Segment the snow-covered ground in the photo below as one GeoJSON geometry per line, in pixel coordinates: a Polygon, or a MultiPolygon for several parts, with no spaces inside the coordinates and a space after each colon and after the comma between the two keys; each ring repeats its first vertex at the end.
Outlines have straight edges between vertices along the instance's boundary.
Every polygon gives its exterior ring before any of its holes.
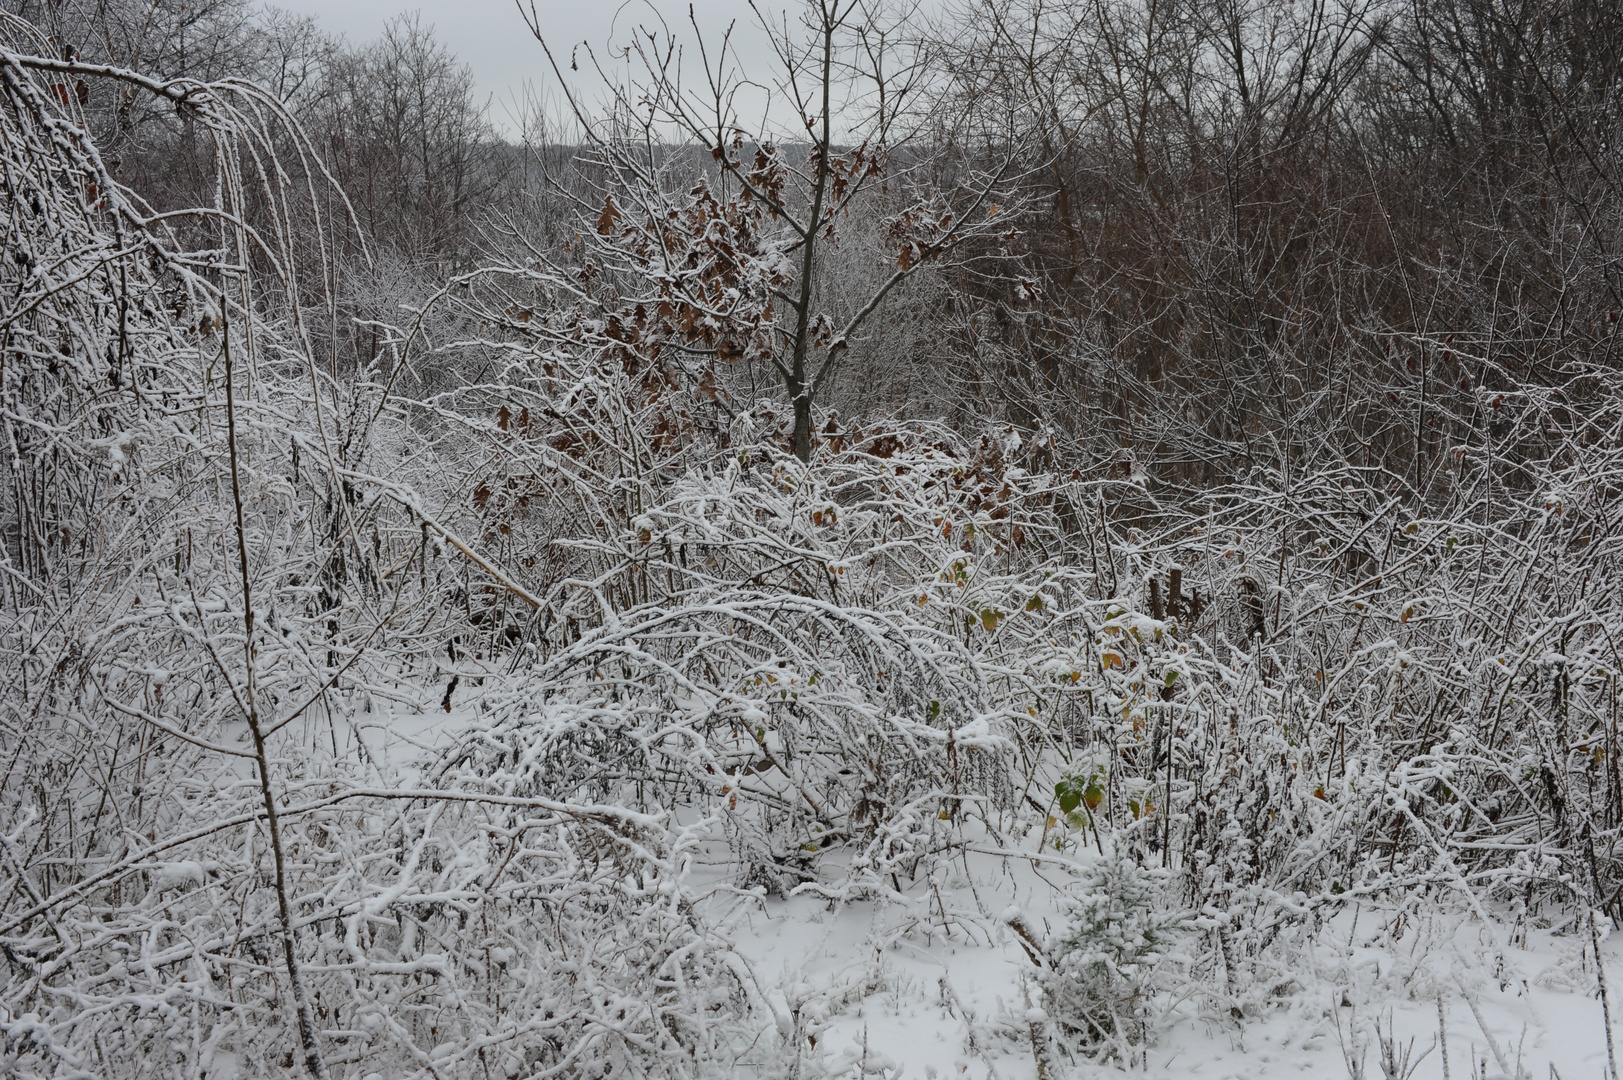
{"type": "MultiPolygon", "coordinates": [[[[1382,1077],[1377,1027],[1410,1051],[1414,1078],[1493,1076],[1605,1080],[1607,1047],[1595,971],[1585,957],[1587,933],[1534,928],[1523,935],[1509,922],[1407,915],[1351,903],[1329,920],[1269,1008],[1220,1017],[1195,994],[1169,1002],[1145,1061],[1130,1071],[1152,1077],[1248,1078],[1355,1075],[1347,1060],[1363,1061],[1364,1076],[1382,1077]]],[[[1028,863],[982,855],[943,880],[938,899],[952,920],[943,936],[935,889],[911,905],[861,902],[836,908],[811,896],[768,901],[738,922],[736,944],[784,1014],[799,1010],[808,1074],[918,1079],[961,1076],[1015,1080],[1038,1077],[1028,1018],[1036,1002],[1032,963],[1001,916],[1012,905],[1038,926],[1057,919],[1055,886],[1064,887],[1066,875],[1049,865],[1039,878],[1028,863]]],[[[1117,1074],[1119,1065],[1061,1061],[1062,1075],[1089,1077],[1117,1074]]],[[[1614,941],[1602,947],[1617,972],[1614,941]]]]}
{"type": "MultiPolygon", "coordinates": [[[[1568,910],[1521,918],[1511,911],[1487,912],[1446,897],[1388,902],[1359,900],[1322,913],[1321,931],[1280,969],[1272,987],[1242,995],[1245,1008],[1214,1004],[1194,981],[1155,1002],[1154,1038],[1130,1070],[1115,1062],[1059,1059],[1053,1080],[1131,1075],[1246,1080],[1276,1077],[1386,1078],[1382,1068],[1382,1035],[1408,1056],[1413,1080],[1504,1077],[1508,1080],[1607,1080],[1609,1047],[1587,925],[1568,910]]],[[[1061,898],[1076,888],[1077,871],[1094,857],[1091,848],[1034,858],[1042,839],[1034,832],[1017,845],[1018,857],[972,851],[907,891],[908,900],[835,903],[807,894],[739,901],[723,854],[689,883],[701,897],[715,887],[706,911],[746,960],[785,1031],[796,1031],[801,1076],[885,1080],[1042,1080],[1033,1051],[1030,1019],[1041,1005],[1036,966],[1007,919],[1015,912],[1044,935],[1063,921],[1061,898]]],[[[354,728],[377,763],[407,778],[422,754],[446,745],[478,715],[483,687],[503,679],[494,669],[467,664],[453,710],[379,712],[377,721],[354,728]]],[[[1598,924],[1614,994],[1623,974],[1619,941],[1598,924]]]]}

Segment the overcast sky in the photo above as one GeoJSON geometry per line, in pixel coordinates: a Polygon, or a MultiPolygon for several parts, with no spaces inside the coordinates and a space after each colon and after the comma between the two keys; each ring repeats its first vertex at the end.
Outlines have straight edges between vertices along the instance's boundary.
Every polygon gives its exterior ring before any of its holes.
{"type": "MultiPolygon", "coordinates": [[[[297,13],[315,16],[323,27],[357,44],[374,38],[388,19],[414,10],[459,57],[471,67],[482,91],[492,99],[492,119],[504,128],[513,96],[530,80],[541,93],[553,82],[543,52],[528,30],[514,0],[273,0],[274,5],[297,13]]],[[[584,40],[599,49],[612,38],[622,43],[635,24],[654,22],[657,10],[676,30],[687,25],[688,3],[669,0],[634,0],[621,4],[608,0],[534,0],[546,35],[555,52],[584,40]]],[[[753,28],[754,18],[745,0],[694,0],[693,11],[707,38],[720,34],[736,18],[742,33],[734,39],[746,48],[760,39],[746,28],[753,28]]]]}

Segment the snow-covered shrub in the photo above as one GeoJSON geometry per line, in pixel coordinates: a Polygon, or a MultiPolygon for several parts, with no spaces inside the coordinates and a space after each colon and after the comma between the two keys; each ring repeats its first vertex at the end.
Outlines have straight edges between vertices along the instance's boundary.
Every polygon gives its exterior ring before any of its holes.
{"type": "MultiPolygon", "coordinates": [[[[712,361],[762,356],[773,260],[755,210],[672,189],[683,228],[621,227],[642,254],[603,265],[496,264],[455,279],[402,328],[369,322],[377,362],[346,372],[318,346],[341,330],[309,326],[309,237],[274,204],[301,214],[297,126],[251,86],[177,84],[10,53],[0,58],[4,228],[0,613],[0,1064],[26,1074],[280,1073],[323,1057],[334,1075],[682,1075],[723,1068],[777,1025],[745,963],[723,943],[729,900],[756,904],[756,891],[909,902],[947,858],[970,850],[1081,867],[1065,924],[1043,948],[1045,1009],[1077,1052],[1130,1054],[1149,1035],[1171,941],[1217,1017],[1246,1017],[1291,991],[1307,938],[1342,905],[1407,896],[1477,908],[1495,901],[1620,914],[1615,509],[1623,468],[1603,409],[1539,459],[1453,453],[1439,503],[1336,461],[1152,505],[1140,471],[1046,473],[1049,451],[1009,431],[821,418],[809,462],[790,454],[782,404],[741,405],[712,361]],[[161,96],[213,141],[222,200],[182,228],[116,185],[75,115],[71,75],[161,96]],[[695,275],[681,304],[654,272],[667,241],[695,275]],[[727,261],[728,229],[755,265],[747,297],[727,261]],[[409,761],[374,751],[382,731],[424,745],[409,761]],[[1099,493],[1125,487],[1134,526],[1112,522],[1099,493]]],[[[1531,397],[1488,407],[1526,448],[1572,420],[1531,397]]]]}
{"type": "Polygon", "coordinates": [[[315,959],[344,973],[330,1002],[329,1026],[351,1032],[355,1057],[402,1075],[428,1060],[439,1076],[532,1075],[671,1077],[721,1067],[772,1021],[742,964],[700,914],[687,871],[705,830],[673,830],[669,821],[604,806],[574,805],[543,799],[466,798],[451,802],[447,791],[395,802],[395,814],[345,822],[347,835],[328,835],[313,940],[315,959]]]}
{"type": "Polygon", "coordinates": [[[615,604],[600,580],[561,591],[559,608],[576,613],[574,634],[545,641],[546,657],[485,696],[486,710],[438,775],[480,777],[508,792],[540,791],[646,807],[695,806],[716,814],[738,860],[739,879],[777,891],[803,886],[835,896],[897,893],[958,841],[964,824],[1011,812],[1019,793],[1015,759],[1039,753],[1048,734],[1032,720],[1026,663],[1046,655],[1067,575],[1006,564],[1011,529],[1034,528],[1019,504],[1032,498],[1032,481],[1014,470],[997,477],[1005,495],[977,512],[950,503],[961,486],[973,493],[990,467],[969,454],[893,434],[876,455],[873,438],[807,467],[764,446],[718,455],[677,477],[618,534],[595,541],[590,554],[636,579],[636,604],[615,604]]]}
{"type": "Polygon", "coordinates": [[[1002,829],[1022,798],[1025,772],[1053,743],[1033,685],[1076,670],[1075,658],[1054,659],[1076,636],[1076,605],[1087,602],[1085,576],[1048,554],[1059,546],[1051,479],[1035,469],[1012,432],[967,439],[933,423],[845,430],[825,423],[809,465],[790,455],[769,402],[746,412],[726,395],[712,369],[681,359],[684,320],[600,277],[588,285],[552,266],[489,267],[441,297],[487,334],[443,346],[432,366],[491,371],[489,380],[409,406],[437,436],[440,457],[466,464],[435,487],[446,519],[540,600],[533,614],[486,586],[472,612],[483,652],[511,656],[512,674],[484,690],[473,725],[435,768],[435,777],[652,809],[687,807],[714,818],[730,847],[736,882],[779,892],[801,887],[840,898],[899,893],[973,829],[1002,829]]]}
{"type": "Polygon", "coordinates": [[[300,144],[275,100],[244,84],[165,83],[133,72],[57,71],[64,61],[0,56],[0,155],[16,182],[5,186],[4,357],[0,388],[10,449],[0,513],[5,573],[0,625],[0,749],[8,765],[0,799],[0,1072],[53,1076],[288,1075],[291,1070],[340,1076],[690,1075],[757,1039],[763,1024],[746,969],[716,938],[686,877],[694,844],[671,818],[538,796],[504,797],[483,785],[414,788],[422,773],[373,754],[368,738],[387,710],[420,711],[441,697],[433,681],[449,637],[472,643],[467,565],[510,582],[483,556],[439,527],[413,482],[437,476],[432,450],[414,443],[362,374],[337,386],[286,297],[302,287],[286,220],[251,198],[298,173],[273,152],[300,144]],[[199,253],[106,172],[60,78],[107,78],[176,103],[215,146],[223,202],[198,216],[229,225],[199,253]],[[262,255],[272,263],[269,285],[250,272],[262,255]],[[250,237],[229,223],[252,219],[262,227],[250,237]]]}
{"type": "Polygon", "coordinates": [[[1167,972],[1160,968],[1178,945],[1184,925],[1183,915],[1166,909],[1167,871],[1140,866],[1123,845],[1111,843],[1100,856],[1085,863],[1061,901],[1065,920],[1046,940],[1040,981],[1045,1011],[1064,1043],[1085,1054],[1102,1051],[1131,1061],[1132,1047],[1142,1044],[1150,1033],[1152,996],[1170,983],[1167,972]]]}

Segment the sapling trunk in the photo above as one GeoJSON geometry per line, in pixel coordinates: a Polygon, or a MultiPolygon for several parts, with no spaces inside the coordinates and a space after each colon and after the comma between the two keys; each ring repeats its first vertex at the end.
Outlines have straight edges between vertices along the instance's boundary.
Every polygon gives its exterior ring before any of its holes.
{"type": "Polygon", "coordinates": [[[305,1069],[314,1080],[327,1080],[328,1074],[319,1046],[313,1013],[298,961],[277,806],[271,784],[266,738],[257,708],[254,654],[254,618],[240,478],[240,469],[235,420],[234,377],[230,340],[229,307],[222,290],[221,323],[227,417],[227,439],[243,605],[245,678],[244,698],[246,719],[251,735],[272,854],[284,957],[296,1014],[305,1069]]]}

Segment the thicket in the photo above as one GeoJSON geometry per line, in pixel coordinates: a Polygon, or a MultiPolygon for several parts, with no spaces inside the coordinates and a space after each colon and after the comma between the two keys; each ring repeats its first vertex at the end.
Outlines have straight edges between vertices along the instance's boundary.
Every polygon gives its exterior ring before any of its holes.
{"type": "Polygon", "coordinates": [[[1171,988],[1224,1024],[1273,1007],[1321,922],[1353,900],[1404,914],[1450,907],[1507,927],[1563,922],[1593,947],[1620,913],[1617,602],[1619,29],[1608,5],[1447,1],[1409,5],[991,5],[926,23],[820,2],[778,35],[778,70],[803,130],[730,113],[732,54],[707,61],[706,102],[677,94],[672,37],[645,38],[639,87],[517,148],[496,137],[455,63],[414,23],[356,51],[241,5],[12,5],[0,58],[5,260],[0,275],[0,423],[5,428],[0,627],[0,1062],[19,1075],[627,1075],[807,1070],[805,1033],[727,943],[729,918],[789,892],[905,906],[942,933],[966,919],[933,889],[966,850],[1077,869],[1073,923],[1046,938],[1013,912],[1049,1012],[1030,1029],[1035,1053],[1135,1056],[1171,988]],[[384,735],[423,743],[415,757],[383,754],[384,735]]]}

